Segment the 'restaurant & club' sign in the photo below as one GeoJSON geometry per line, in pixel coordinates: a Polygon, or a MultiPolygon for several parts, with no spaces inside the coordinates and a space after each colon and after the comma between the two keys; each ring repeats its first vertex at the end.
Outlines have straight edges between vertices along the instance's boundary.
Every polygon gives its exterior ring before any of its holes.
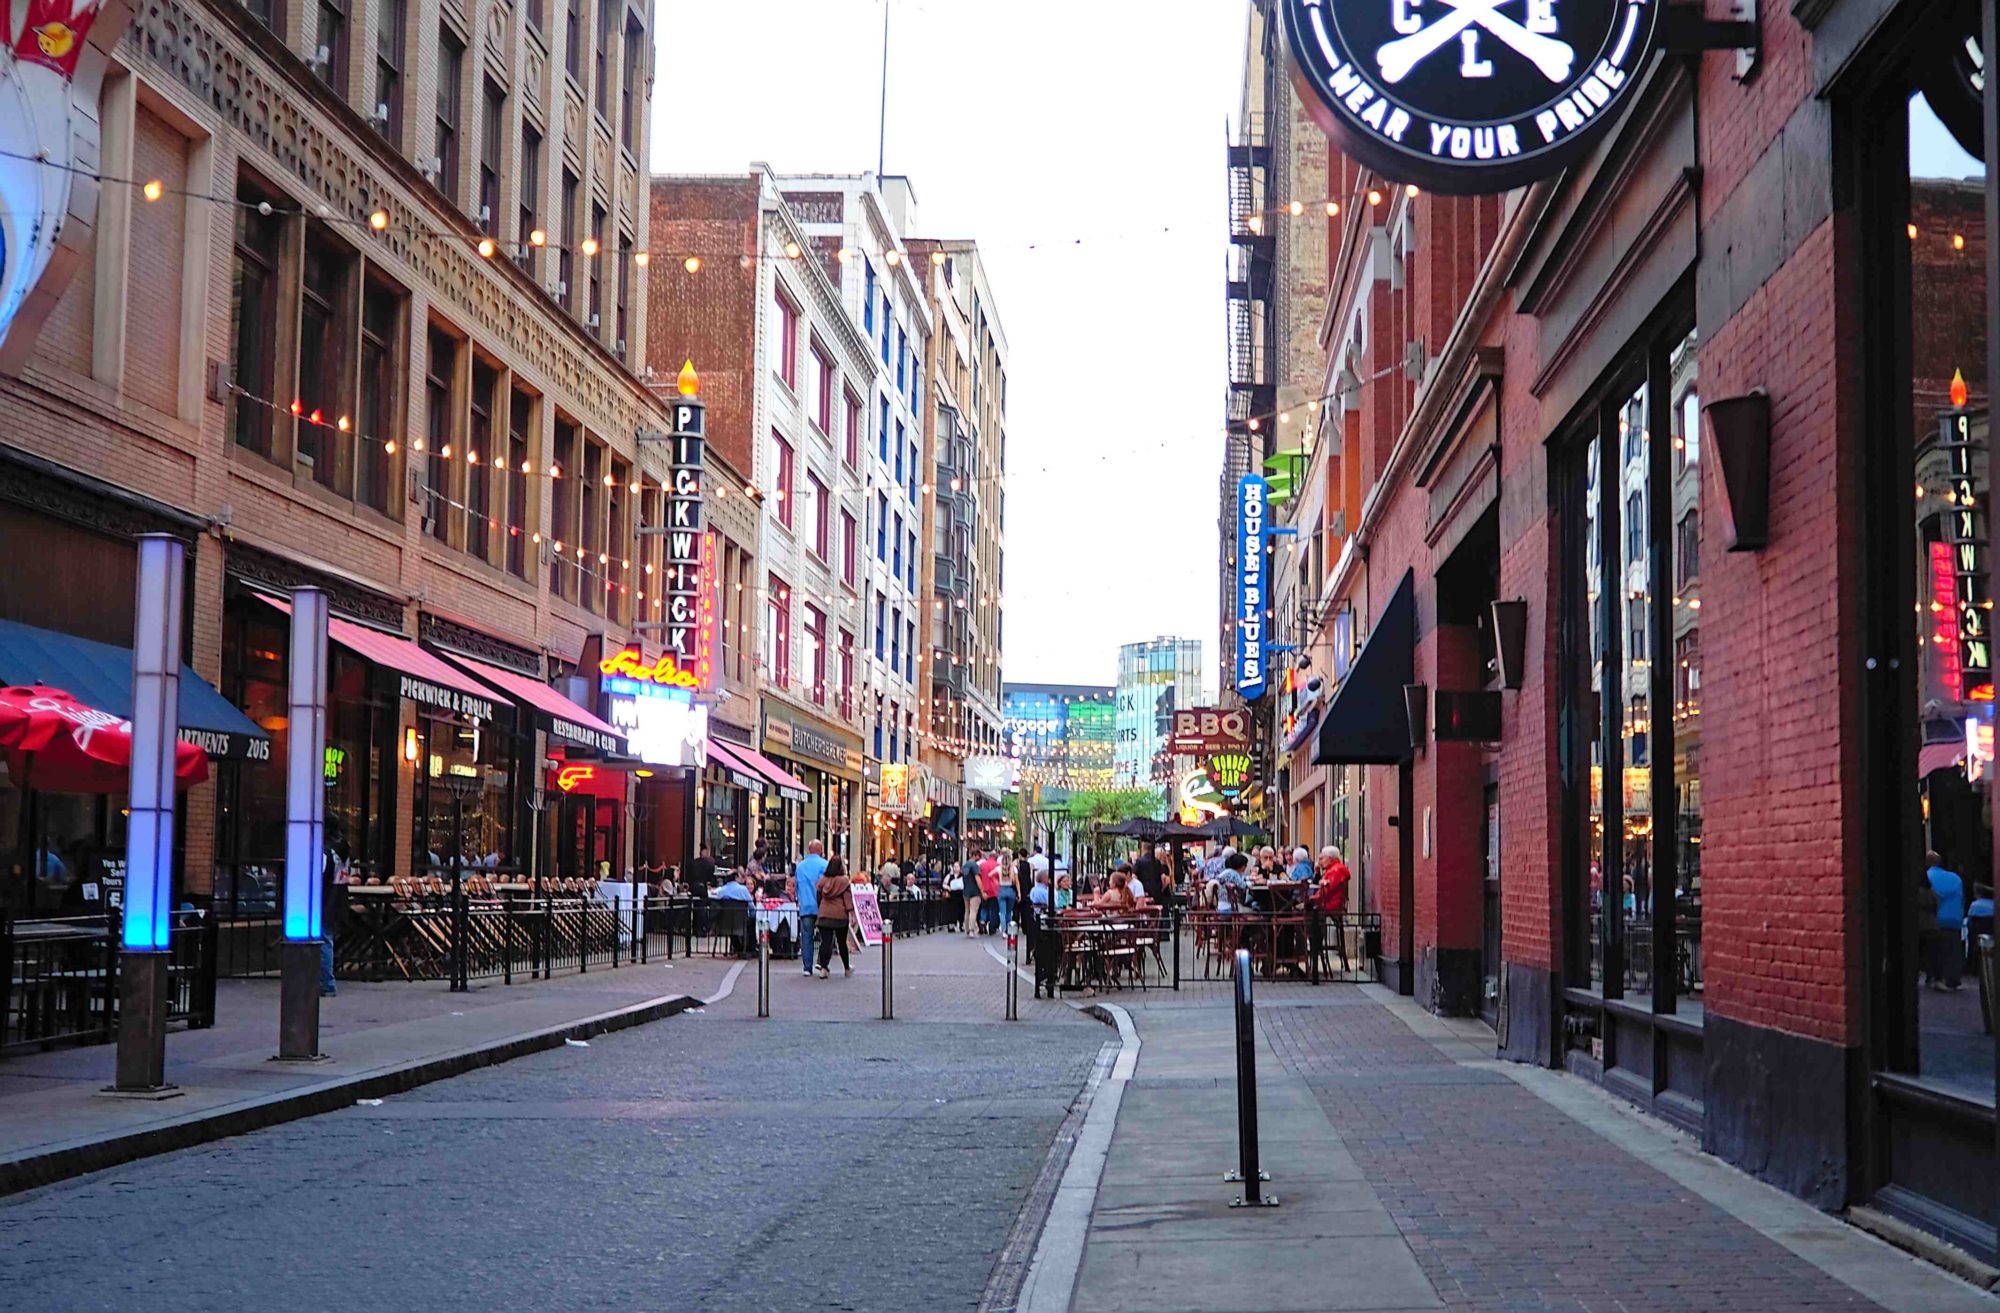
{"type": "Polygon", "coordinates": [[[1460,194],[1495,194],[1549,175],[1580,155],[1616,118],[1655,45],[1660,0],[1283,0],[1293,71],[1302,99],[1345,151],[1390,179],[1460,194]]]}

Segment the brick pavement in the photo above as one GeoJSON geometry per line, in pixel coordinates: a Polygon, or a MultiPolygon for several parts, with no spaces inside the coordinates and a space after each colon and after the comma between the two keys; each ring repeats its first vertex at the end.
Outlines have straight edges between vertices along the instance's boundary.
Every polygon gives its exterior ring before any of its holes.
{"type": "Polygon", "coordinates": [[[1118,1108],[1068,1308],[1083,1313],[1128,1309],[1316,1313],[1321,1310],[1619,1311],[1892,1309],[1904,1313],[2000,1309],[1998,1301],[1700,1153],[1683,1137],[1568,1076],[1497,1062],[1491,1032],[1473,1023],[1441,1023],[1374,987],[1257,985],[1261,1160],[1280,1208],[1234,1211],[1221,1172],[1236,1165],[1235,1045],[1230,1012],[1210,987],[1113,998],[1130,1011],[1143,1048],[1118,1108]]]}
{"type": "Polygon", "coordinates": [[[1364,996],[1353,994],[1329,1006],[1260,1009],[1258,1020],[1283,1068],[1304,1079],[1447,1307],[1474,1310],[1799,1310],[1877,1307],[1859,1294],[1580,1124],[1501,1073],[1456,1063],[1364,996]]]}

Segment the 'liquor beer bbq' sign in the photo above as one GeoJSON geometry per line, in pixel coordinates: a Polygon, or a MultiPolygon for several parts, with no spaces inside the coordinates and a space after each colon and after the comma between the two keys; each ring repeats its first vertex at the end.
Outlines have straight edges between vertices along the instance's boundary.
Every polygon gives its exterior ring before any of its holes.
{"type": "Polygon", "coordinates": [[[1395,181],[1420,183],[1437,191],[1470,194],[1497,193],[1554,173],[1577,156],[1615,119],[1654,45],[1660,0],[1283,0],[1294,71],[1303,99],[1346,152],[1395,181]]]}

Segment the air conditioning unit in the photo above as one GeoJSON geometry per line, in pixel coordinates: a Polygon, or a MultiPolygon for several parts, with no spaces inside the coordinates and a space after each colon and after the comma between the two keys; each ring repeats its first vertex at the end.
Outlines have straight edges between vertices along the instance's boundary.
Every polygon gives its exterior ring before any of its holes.
{"type": "Polygon", "coordinates": [[[596,330],[600,328],[600,314],[593,313],[589,316],[588,325],[592,330],[596,330]]]}
{"type": "Polygon", "coordinates": [[[389,125],[389,108],[386,102],[378,102],[373,116],[370,121],[372,127],[379,132],[386,132],[389,125]]]}
{"type": "Polygon", "coordinates": [[[560,298],[566,297],[569,293],[569,288],[566,280],[559,280],[555,284],[555,295],[560,298]]]}
{"type": "Polygon", "coordinates": [[[615,348],[616,353],[622,356],[627,352],[627,343],[626,339],[621,338],[617,340],[615,348]]]}
{"type": "Polygon", "coordinates": [[[330,64],[331,52],[329,47],[325,45],[319,45],[310,61],[316,72],[324,73],[330,64]]]}
{"type": "Polygon", "coordinates": [[[491,222],[491,210],[490,206],[482,204],[479,209],[477,217],[479,222],[483,225],[491,222]]]}

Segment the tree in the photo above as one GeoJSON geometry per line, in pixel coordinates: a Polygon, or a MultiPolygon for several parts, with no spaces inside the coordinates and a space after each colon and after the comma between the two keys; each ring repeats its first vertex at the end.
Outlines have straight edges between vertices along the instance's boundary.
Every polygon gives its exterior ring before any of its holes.
{"type": "Polygon", "coordinates": [[[1163,789],[1153,788],[1074,792],[1068,801],[1070,825],[1077,830],[1085,831],[1139,817],[1161,819],[1165,801],[1163,789]]]}

